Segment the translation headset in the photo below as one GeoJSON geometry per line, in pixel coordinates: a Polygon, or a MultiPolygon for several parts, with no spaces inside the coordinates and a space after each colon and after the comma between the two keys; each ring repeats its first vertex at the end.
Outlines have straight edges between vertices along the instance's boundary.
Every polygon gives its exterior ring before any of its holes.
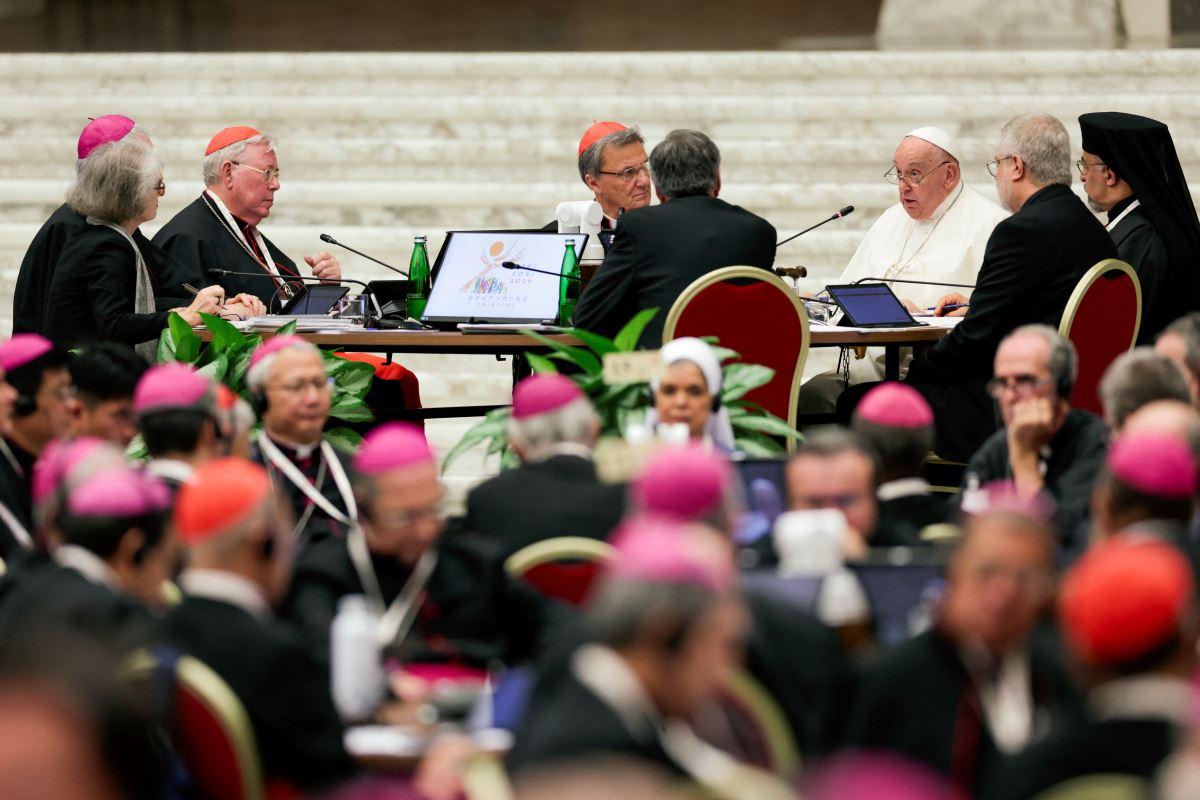
{"type": "Polygon", "coordinates": [[[13,411],[14,416],[19,417],[28,416],[36,412],[38,405],[36,396],[21,391],[14,402],[13,411]]]}

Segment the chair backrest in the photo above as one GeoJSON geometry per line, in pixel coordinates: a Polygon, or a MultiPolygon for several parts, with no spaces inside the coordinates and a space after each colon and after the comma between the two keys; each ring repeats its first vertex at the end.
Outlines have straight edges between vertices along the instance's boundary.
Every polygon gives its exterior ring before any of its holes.
{"type": "Polygon", "coordinates": [[[1035,800],[1144,800],[1156,796],[1152,782],[1139,776],[1115,773],[1101,773],[1082,776],[1068,780],[1036,795],[1035,800]]]}
{"type": "MultiPolygon", "coordinates": [[[[741,361],[771,367],[776,373],[770,382],[748,393],[746,397],[795,427],[797,423],[797,403],[810,341],[807,315],[796,293],[773,273],[757,267],[725,267],[706,274],[689,285],[674,302],[664,324],[663,341],[690,336],[716,336],[720,345],[738,352],[741,361]]],[[[789,451],[796,444],[789,439],[789,451]]]]}
{"type": "Polygon", "coordinates": [[[512,554],[505,562],[505,569],[511,575],[533,586],[545,595],[577,606],[582,604],[602,566],[614,555],[613,547],[605,542],[584,537],[556,537],[531,544],[512,554]]]}
{"type": "Polygon", "coordinates": [[[1107,259],[1098,263],[1080,279],[1066,305],[1059,327],[1059,333],[1074,344],[1079,358],[1079,371],[1071,399],[1072,406],[1098,414],[1102,413],[1098,389],[1102,374],[1116,358],[1134,346],[1140,326],[1142,303],[1140,283],[1131,265],[1117,259],[1107,259]]]}
{"type": "Polygon", "coordinates": [[[793,733],[785,716],[776,702],[762,685],[747,672],[739,670],[732,674],[720,698],[721,706],[730,717],[729,721],[744,755],[749,757],[746,763],[768,770],[785,779],[792,779],[799,771],[800,757],[793,733]]]}
{"type": "MultiPolygon", "coordinates": [[[[169,695],[170,707],[169,731],[175,754],[186,768],[199,797],[205,800],[264,800],[267,796],[259,754],[251,722],[241,702],[224,680],[205,664],[190,656],[180,656],[175,662],[169,695]]],[[[160,661],[160,654],[140,650],[130,658],[125,673],[129,680],[142,683],[157,680],[159,669],[170,669],[170,660],[160,661]]]]}

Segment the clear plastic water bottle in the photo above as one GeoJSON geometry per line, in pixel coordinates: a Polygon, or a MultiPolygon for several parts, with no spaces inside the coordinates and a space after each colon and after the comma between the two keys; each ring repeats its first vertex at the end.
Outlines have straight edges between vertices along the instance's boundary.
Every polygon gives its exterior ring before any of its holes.
{"type": "Polygon", "coordinates": [[[367,598],[362,595],[350,595],[340,598],[338,610],[330,630],[332,697],[341,717],[347,722],[364,720],[371,717],[384,695],[386,687],[386,675],[377,636],[378,618],[367,598]]]}

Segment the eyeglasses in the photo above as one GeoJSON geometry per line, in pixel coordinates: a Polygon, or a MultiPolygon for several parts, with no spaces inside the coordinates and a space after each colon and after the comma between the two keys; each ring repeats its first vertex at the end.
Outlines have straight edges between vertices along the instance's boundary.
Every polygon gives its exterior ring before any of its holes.
{"type": "Polygon", "coordinates": [[[157,195],[161,197],[165,195],[166,190],[166,186],[165,181],[160,179],[159,183],[155,187],[154,189],[157,195]]]}
{"type": "Polygon", "coordinates": [[[393,529],[400,529],[410,527],[425,519],[440,520],[442,515],[440,499],[437,503],[420,508],[385,512],[378,512],[373,515],[374,522],[382,528],[393,529]]]}
{"type": "Polygon", "coordinates": [[[325,391],[331,391],[334,385],[334,379],[331,377],[315,378],[307,380],[300,380],[287,383],[277,384],[271,388],[286,394],[299,395],[304,393],[306,389],[311,389],[319,393],[325,391]]]}
{"type": "Polygon", "coordinates": [[[894,164],[883,176],[885,180],[894,185],[898,185],[902,182],[912,187],[918,186],[928,177],[941,167],[952,162],[950,161],[943,161],[928,171],[929,172],[923,174],[915,170],[911,170],[906,174],[902,174],[894,164]]]}
{"type": "Polygon", "coordinates": [[[1001,162],[1015,158],[1014,154],[1002,157],[986,162],[986,166],[990,175],[996,177],[999,166],[1001,162]]]}
{"type": "Polygon", "coordinates": [[[1019,397],[1027,397],[1050,384],[1050,379],[1043,376],[1024,374],[1020,375],[1003,377],[997,376],[988,381],[987,388],[990,395],[998,400],[1005,391],[1011,390],[1019,397]]]}
{"type": "Polygon", "coordinates": [[[1107,169],[1107,167],[1104,163],[1100,162],[1092,164],[1087,164],[1082,158],[1075,162],[1075,163],[1081,178],[1086,177],[1089,171],[1093,168],[1100,168],[1107,169]]]}
{"type": "Polygon", "coordinates": [[[633,181],[640,173],[651,174],[648,160],[643,165],[630,167],[618,172],[598,170],[600,174],[615,176],[627,183],[633,181]]]}
{"type": "Polygon", "coordinates": [[[252,170],[261,174],[265,183],[270,184],[278,181],[280,177],[280,170],[276,167],[261,169],[236,161],[230,161],[236,166],[240,166],[252,170]]]}

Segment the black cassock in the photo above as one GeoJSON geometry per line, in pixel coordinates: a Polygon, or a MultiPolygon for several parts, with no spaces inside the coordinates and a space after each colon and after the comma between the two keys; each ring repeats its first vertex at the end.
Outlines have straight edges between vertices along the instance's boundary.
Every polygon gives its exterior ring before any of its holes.
{"type": "Polygon", "coordinates": [[[935,414],[937,454],[950,460],[966,461],[997,427],[995,407],[985,388],[992,375],[995,354],[1001,340],[1021,324],[1040,323],[1057,328],[1069,297],[1082,276],[1099,261],[1117,256],[1117,249],[1102,225],[1067,185],[1050,185],[1033,194],[1017,212],[997,225],[989,239],[966,317],[939,342],[913,359],[905,380],[927,398],[935,414]]]}
{"type": "MultiPolygon", "coordinates": [[[[241,293],[251,294],[261,298],[270,313],[277,313],[283,305],[277,283],[251,253],[247,251],[226,225],[211,201],[203,194],[179,212],[154,236],[153,242],[190,268],[206,275],[209,283],[220,283],[229,298],[241,293]],[[256,274],[252,276],[218,276],[207,271],[213,268],[256,274]]],[[[298,275],[296,264],[268,239],[262,236],[272,259],[285,277],[298,275]]]]}
{"type": "MultiPolygon", "coordinates": [[[[90,227],[83,217],[64,203],[47,219],[33,239],[23,259],[14,289],[13,308],[13,333],[32,332],[47,335],[46,323],[50,300],[50,287],[63,250],[71,236],[90,227]]],[[[156,295],[173,298],[187,296],[181,284],[188,283],[199,288],[209,283],[199,271],[193,270],[151,245],[150,241],[138,230],[132,235],[145,257],[156,295]]]]}
{"type": "MultiPolygon", "coordinates": [[[[546,637],[570,615],[567,610],[506,575],[498,551],[469,532],[451,529],[444,532],[436,545],[439,560],[426,585],[412,629],[401,645],[391,648],[391,654],[404,662],[448,663],[483,669],[496,660],[509,664],[526,662],[537,653],[546,637]]],[[[304,627],[318,647],[324,648],[340,597],[366,592],[343,539],[327,539],[307,547],[297,561],[285,615],[304,627]]],[[[400,596],[412,570],[392,557],[373,556],[371,560],[386,604],[400,596]]]]}
{"type": "MultiPolygon", "coordinates": [[[[8,449],[8,454],[0,454],[0,501],[13,515],[26,532],[32,534],[34,530],[32,518],[31,476],[36,457],[26,451],[10,439],[5,438],[2,445],[8,449]],[[7,457],[12,454],[12,461],[7,457]]],[[[0,557],[9,562],[13,557],[25,553],[24,549],[18,542],[15,534],[10,531],[6,525],[0,524],[0,557]]]]}
{"type": "Polygon", "coordinates": [[[597,477],[595,466],[590,460],[574,455],[560,454],[504,472],[478,485],[468,494],[466,525],[497,544],[507,555],[527,545],[552,537],[577,536],[604,540],[620,521],[625,509],[625,486],[601,483],[597,477]]]}
{"type": "MultiPolygon", "coordinates": [[[[274,485],[282,490],[291,503],[295,522],[299,528],[298,532],[305,543],[313,543],[328,537],[344,538],[349,528],[345,523],[333,517],[314,503],[267,458],[258,443],[254,442],[251,447],[250,459],[265,467],[274,485]]],[[[309,480],[321,496],[325,498],[340,512],[347,512],[348,501],[342,495],[328,465],[324,463],[324,455],[319,445],[308,455],[303,457],[294,449],[277,442],[276,446],[309,480]]],[[[351,458],[336,448],[332,449],[346,475],[352,474],[351,458]]]]}
{"type": "Polygon", "coordinates": [[[875,533],[868,543],[873,547],[908,546],[919,546],[928,545],[919,537],[923,529],[932,525],[946,523],[951,515],[945,499],[930,491],[922,493],[901,496],[879,502],[879,515],[875,533]]]}
{"type": "Polygon", "coordinates": [[[272,618],[258,618],[232,604],[213,599],[186,596],[181,603],[169,611],[162,623],[163,639],[207,665],[225,681],[241,701],[253,726],[267,779],[282,777],[304,791],[328,786],[353,774],[357,767],[345,751],[342,741],[343,729],[332,700],[329,673],[323,661],[314,657],[297,631],[272,618]]]}
{"type": "MultiPolygon", "coordinates": [[[[1152,344],[1159,333],[1185,310],[1179,300],[1171,296],[1168,253],[1164,242],[1141,205],[1128,212],[1110,231],[1120,259],[1130,264],[1137,274],[1141,288],[1142,314],[1137,340],[1137,345],[1152,344]]],[[[1110,225],[1135,199],[1128,198],[1113,207],[1109,212],[1110,225]]]]}

